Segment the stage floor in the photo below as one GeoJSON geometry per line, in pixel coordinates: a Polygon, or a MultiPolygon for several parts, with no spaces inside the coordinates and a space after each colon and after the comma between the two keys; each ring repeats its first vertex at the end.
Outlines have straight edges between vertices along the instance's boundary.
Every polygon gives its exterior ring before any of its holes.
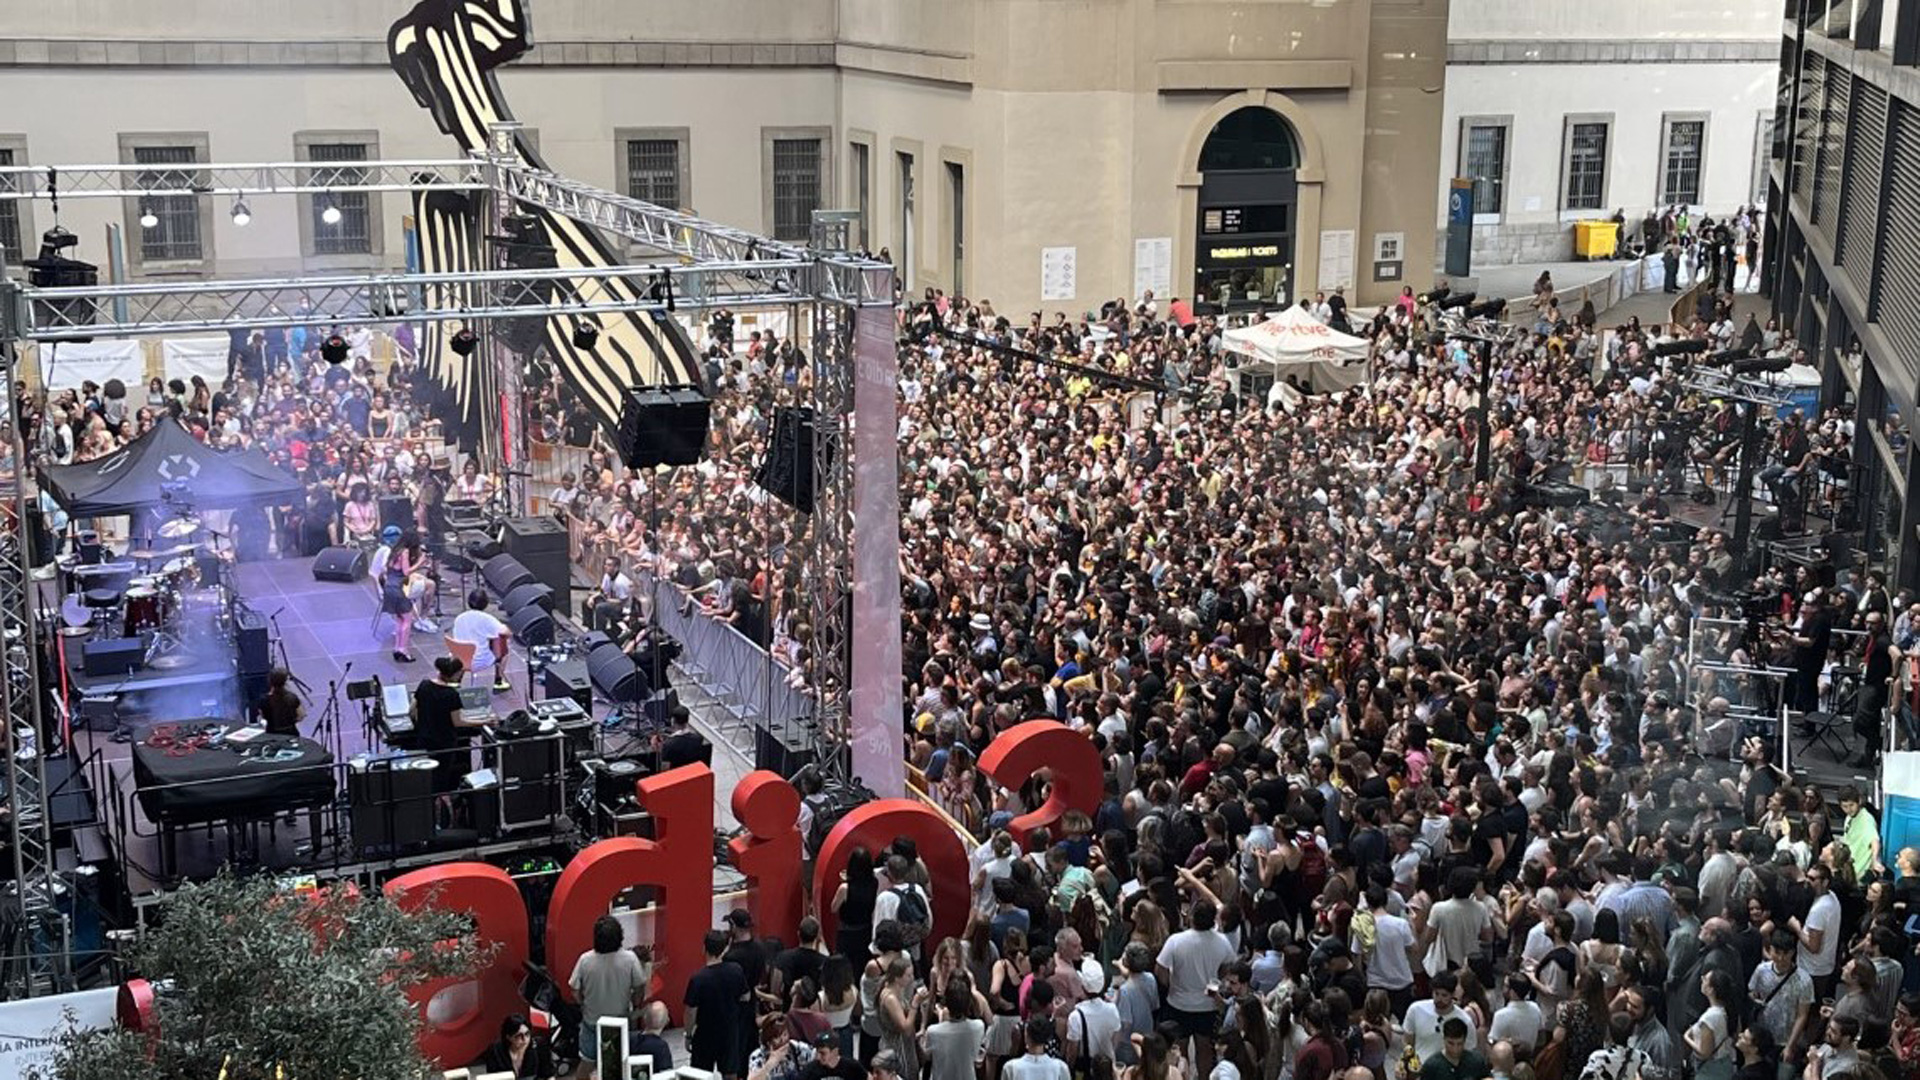
{"type": "MultiPolygon", "coordinates": [[[[410,646],[415,662],[403,663],[393,659],[394,619],[384,616],[374,625],[379,598],[372,580],[344,583],[315,581],[309,557],[240,564],[234,576],[242,599],[269,620],[274,660],[306,683],[307,717],[300,732],[330,748],[338,761],[384,747],[369,744],[358,703],[346,700],[345,681],[372,678],[415,685],[434,674],[433,659],[446,654],[441,632],[414,632],[410,646]],[[331,732],[321,728],[330,688],[338,691],[340,721],[331,732]]],[[[136,895],[160,886],[160,837],[134,800],[130,744],[113,742],[105,725],[97,732],[76,727],[73,740],[82,756],[97,748],[117,779],[129,822],[123,831],[108,811],[109,826],[122,841],[129,857],[129,884],[136,895]]],[[[753,765],[715,736],[705,717],[704,694],[685,694],[696,723],[714,742],[716,828],[734,828],[729,799],[734,785],[753,765]]],[[[229,847],[222,831],[203,828],[180,831],[175,843],[180,874],[198,877],[212,873],[225,860],[229,847]]],[[[259,864],[291,867],[308,858],[301,847],[309,842],[305,817],[259,833],[259,864]]],[[[495,710],[503,716],[529,701],[526,649],[515,643],[504,668],[513,689],[493,696],[495,710]]],[[[464,604],[456,595],[462,582],[455,574],[446,577],[438,622],[444,630],[464,604]]],[[[611,707],[596,699],[594,717],[605,718],[611,707]]],[[[103,806],[112,802],[111,793],[101,792],[103,806]]],[[[154,722],[190,718],[157,716],[154,722]]],[[[478,575],[469,575],[470,584],[479,585],[478,575]]]]}

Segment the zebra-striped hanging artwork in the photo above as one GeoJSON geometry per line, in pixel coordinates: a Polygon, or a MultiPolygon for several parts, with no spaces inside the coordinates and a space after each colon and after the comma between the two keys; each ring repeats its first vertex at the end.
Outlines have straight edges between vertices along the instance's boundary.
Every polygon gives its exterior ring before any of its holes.
{"type": "MultiPolygon", "coordinates": [[[[491,124],[514,119],[493,72],[532,48],[526,0],[422,0],[391,28],[388,39],[391,64],[417,101],[465,152],[485,152],[491,124]]],[[[617,426],[623,389],[638,384],[701,381],[694,346],[672,318],[635,313],[547,319],[540,339],[562,375],[606,429],[617,426]],[[594,349],[577,349],[571,332],[579,321],[600,331],[594,349]]],[[[449,346],[457,324],[428,323],[419,344],[424,370],[436,383],[449,409],[445,419],[464,446],[493,447],[499,438],[499,379],[478,354],[462,357],[449,346]]],[[[416,193],[413,205],[423,273],[455,272],[488,268],[480,200],[454,192],[416,193]]],[[[516,210],[534,217],[555,251],[559,267],[595,268],[622,265],[624,261],[597,231],[543,209],[520,203],[516,210]]],[[[598,291],[605,298],[637,299],[645,286],[617,280],[598,291]]],[[[546,168],[535,150],[517,137],[512,151],[531,167],[546,168]]],[[[444,302],[483,298],[444,296],[444,302]]]]}

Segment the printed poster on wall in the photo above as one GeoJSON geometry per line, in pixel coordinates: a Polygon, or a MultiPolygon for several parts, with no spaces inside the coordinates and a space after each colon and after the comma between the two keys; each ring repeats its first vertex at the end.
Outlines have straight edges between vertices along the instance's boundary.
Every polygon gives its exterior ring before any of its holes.
{"type": "Polygon", "coordinates": [[[1074,299],[1076,292],[1076,273],[1077,247],[1052,247],[1041,250],[1041,300],[1046,301],[1061,301],[1074,299]]]}
{"type": "Polygon", "coordinates": [[[1321,231],[1317,289],[1330,292],[1336,287],[1343,286],[1351,288],[1354,284],[1354,275],[1356,230],[1327,230],[1321,231]]]}
{"type": "Polygon", "coordinates": [[[1171,293],[1172,237],[1162,238],[1136,238],[1134,249],[1134,266],[1133,297],[1137,300],[1143,297],[1148,290],[1152,291],[1157,300],[1164,302],[1171,293]]]}

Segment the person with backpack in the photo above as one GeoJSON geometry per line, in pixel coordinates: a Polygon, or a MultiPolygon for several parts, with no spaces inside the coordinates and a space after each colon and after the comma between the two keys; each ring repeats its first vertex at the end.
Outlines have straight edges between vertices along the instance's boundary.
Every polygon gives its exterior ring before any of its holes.
{"type": "Polygon", "coordinates": [[[912,865],[906,857],[896,852],[887,857],[881,877],[881,888],[875,899],[873,919],[876,926],[890,919],[897,924],[905,950],[918,964],[922,958],[922,944],[931,930],[932,920],[929,892],[912,878],[912,865]]]}

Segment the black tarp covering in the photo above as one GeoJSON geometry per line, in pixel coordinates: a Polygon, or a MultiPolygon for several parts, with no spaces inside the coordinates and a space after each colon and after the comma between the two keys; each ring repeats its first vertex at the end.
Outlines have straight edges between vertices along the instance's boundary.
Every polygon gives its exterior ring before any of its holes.
{"type": "Polygon", "coordinates": [[[264,452],[256,448],[235,452],[220,452],[200,442],[175,420],[164,419],[149,432],[111,454],[84,463],[46,466],[40,470],[41,483],[69,514],[78,517],[125,515],[160,505],[171,491],[173,500],[200,510],[292,504],[302,498],[303,487],[294,476],[271,463],[264,452]]]}

